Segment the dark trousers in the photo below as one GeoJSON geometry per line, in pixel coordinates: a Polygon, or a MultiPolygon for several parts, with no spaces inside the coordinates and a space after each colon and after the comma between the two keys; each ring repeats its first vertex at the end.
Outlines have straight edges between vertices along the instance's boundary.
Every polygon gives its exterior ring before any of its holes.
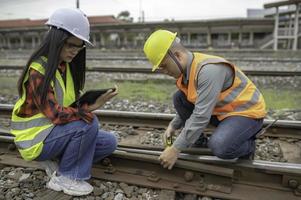
{"type": "MultiPolygon", "coordinates": [[[[251,154],[255,151],[255,136],[258,131],[262,128],[263,119],[254,119],[242,116],[232,116],[228,117],[221,121],[218,120],[216,116],[212,116],[209,123],[217,127],[211,136],[208,143],[208,147],[212,150],[213,154],[220,158],[225,159],[229,159],[241,157],[251,154]]],[[[194,104],[190,103],[187,98],[183,92],[178,90],[173,97],[174,106],[177,112],[181,118],[184,122],[189,118],[192,113],[194,108],[194,104]]],[[[200,137],[202,134],[200,132],[200,137]]]]}

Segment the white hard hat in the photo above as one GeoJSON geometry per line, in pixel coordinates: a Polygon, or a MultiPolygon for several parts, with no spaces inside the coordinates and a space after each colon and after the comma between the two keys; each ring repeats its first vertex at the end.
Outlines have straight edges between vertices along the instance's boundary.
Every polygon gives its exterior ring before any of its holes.
{"type": "Polygon", "coordinates": [[[76,37],[84,41],[90,45],[93,46],[93,45],[89,40],[90,29],[90,25],[87,17],[81,10],[72,8],[63,8],[56,10],[50,17],[46,23],[47,25],[54,26],[58,28],[61,28],[67,31],[76,37]]]}

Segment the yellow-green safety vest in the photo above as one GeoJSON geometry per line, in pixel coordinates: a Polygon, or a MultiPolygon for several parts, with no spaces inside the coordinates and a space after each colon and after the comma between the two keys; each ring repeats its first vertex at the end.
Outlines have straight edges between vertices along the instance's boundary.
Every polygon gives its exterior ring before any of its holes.
{"type": "MultiPolygon", "coordinates": [[[[40,57],[40,58],[32,62],[29,68],[26,73],[24,80],[22,84],[22,89],[23,93],[21,98],[17,101],[15,105],[12,113],[11,128],[11,132],[15,137],[14,141],[21,155],[24,159],[29,161],[37,158],[40,154],[43,148],[43,141],[49,134],[54,127],[54,125],[50,119],[49,119],[42,113],[35,114],[34,116],[23,118],[25,117],[19,117],[18,114],[22,106],[25,102],[26,98],[26,91],[25,84],[28,79],[30,67],[44,75],[45,73],[45,67],[47,63],[47,57],[40,57]]],[[[55,97],[59,105],[66,107],[73,103],[75,100],[75,95],[73,79],[71,73],[69,64],[67,62],[66,69],[66,87],[62,76],[57,69],[55,75],[55,81],[51,81],[51,87],[54,89],[55,97]]]]}

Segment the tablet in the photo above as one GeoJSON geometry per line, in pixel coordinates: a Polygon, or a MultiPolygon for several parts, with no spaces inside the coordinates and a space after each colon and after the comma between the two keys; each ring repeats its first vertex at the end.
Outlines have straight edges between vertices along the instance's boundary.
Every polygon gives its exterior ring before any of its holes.
{"type": "Polygon", "coordinates": [[[92,90],[86,91],[82,96],[70,105],[72,107],[76,107],[80,106],[85,103],[87,103],[89,105],[94,104],[98,97],[99,97],[105,93],[109,90],[112,90],[113,93],[115,90],[115,88],[106,88],[108,89],[92,90]]]}

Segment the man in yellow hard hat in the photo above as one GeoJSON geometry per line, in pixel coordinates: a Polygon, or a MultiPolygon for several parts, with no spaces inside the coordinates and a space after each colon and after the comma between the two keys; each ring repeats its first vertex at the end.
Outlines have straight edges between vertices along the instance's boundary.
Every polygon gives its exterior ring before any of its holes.
{"type": "Polygon", "coordinates": [[[265,104],[262,94],[240,69],[230,62],[221,57],[209,55],[197,52],[191,52],[182,45],[176,33],[171,32],[167,30],[157,30],[149,36],[144,46],[144,53],[153,66],[152,71],[159,69],[162,72],[177,79],[176,84],[179,90],[174,94],[173,101],[177,113],[174,119],[172,120],[164,133],[163,138],[169,138],[174,134],[175,130],[183,128],[174,143],[166,148],[159,158],[164,168],[171,169],[175,163],[181,149],[193,146],[202,137],[202,133],[209,123],[217,127],[208,142],[208,146],[217,157],[224,159],[243,158],[247,158],[254,154],[255,148],[255,138],[256,134],[262,127],[263,119],[266,115],[265,104]]]}

